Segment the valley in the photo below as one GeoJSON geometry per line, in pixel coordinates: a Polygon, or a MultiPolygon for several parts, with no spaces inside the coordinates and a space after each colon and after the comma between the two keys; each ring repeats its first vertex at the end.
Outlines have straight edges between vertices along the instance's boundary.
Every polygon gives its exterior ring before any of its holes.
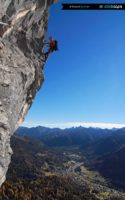
{"type": "MultiPolygon", "coordinates": [[[[7,175],[7,179],[0,189],[0,200],[6,200],[10,199],[15,200],[64,200],[121,200],[125,200],[124,185],[124,174],[121,175],[122,179],[118,175],[116,179],[107,171],[112,169],[112,165],[110,165],[110,160],[115,159],[115,165],[114,170],[117,169],[117,173],[121,174],[117,164],[116,154],[119,159],[120,165],[123,163],[124,159],[123,153],[117,153],[124,150],[123,139],[124,136],[123,129],[120,137],[120,133],[114,137],[117,142],[117,145],[112,142],[112,146],[110,146],[110,153],[104,155],[105,142],[110,136],[110,140],[117,131],[112,133],[107,133],[107,130],[104,130],[105,135],[101,132],[102,136],[99,135],[99,130],[91,130],[91,134],[89,134],[89,129],[80,128],[80,129],[70,130],[65,132],[58,130],[52,130],[46,131],[44,127],[44,135],[39,126],[40,134],[36,129],[36,134],[32,135],[32,131],[30,130],[31,135],[23,130],[23,134],[18,132],[12,139],[11,144],[14,151],[9,169],[7,175]],[[103,143],[103,150],[100,157],[98,146],[103,143]],[[84,140],[91,144],[89,145],[85,146],[84,140]],[[113,148],[116,150],[112,152],[113,148]],[[122,137],[122,140],[119,138],[122,137]],[[60,142],[60,145],[57,143],[60,142]]],[[[122,170],[124,169],[124,165],[122,165],[122,170]]]]}

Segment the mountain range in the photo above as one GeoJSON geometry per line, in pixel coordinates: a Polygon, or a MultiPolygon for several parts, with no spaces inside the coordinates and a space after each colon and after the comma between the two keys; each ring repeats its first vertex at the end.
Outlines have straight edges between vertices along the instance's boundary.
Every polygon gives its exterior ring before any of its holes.
{"type": "Polygon", "coordinates": [[[40,200],[63,200],[61,199],[70,200],[125,200],[125,177],[124,173],[125,169],[125,128],[119,129],[110,129],[89,128],[79,127],[66,129],[52,128],[54,129],[39,126],[39,127],[32,128],[20,127],[12,138],[11,143],[14,152],[12,159],[7,175],[7,179],[0,189],[0,200],[6,200],[10,199],[17,200],[17,199],[24,200],[33,200],[31,199],[40,200]]]}
{"type": "Polygon", "coordinates": [[[86,128],[79,126],[81,127],[63,129],[55,128],[48,128],[40,126],[32,128],[21,127],[17,130],[16,134],[18,135],[25,136],[29,136],[33,138],[36,138],[44,143],[49,146],[63,146],[80,145],[86,147],[91,144],[96,142],[100,139],[102,139],[106,138],[111,135],[114,131],[114,130],[103,129],[95,128],[86,128]]]}
{"type": "Polygon", "coordinates": [[[91,169],[98,170],[99,173],[103,176],[108,179],[110,179],[111,184],[122,189],[125,189],[125,173],[124,175],[125,167],[125,128],[119,129],[111,129],[89,128],[79,127],[66,129],[52,128],[54,129],[38,126],[40,127],[33,128],[29,128],[21,127],[17,130],[16,134],[20,136],[27,136],[37,140],[41,141],[41,143],[49,147],[59,148],[66,147],[70,148],[76,146],[81,151],[83,156],[86,158],[85,161],[86,166],[87,166],[91,169]]]}

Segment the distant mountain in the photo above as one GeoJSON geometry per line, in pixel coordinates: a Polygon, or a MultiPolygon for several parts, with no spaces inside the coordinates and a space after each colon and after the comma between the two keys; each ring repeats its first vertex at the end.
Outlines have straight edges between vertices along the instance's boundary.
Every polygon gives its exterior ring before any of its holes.
{"type": "Polygon", "coordinates": [[[27,136],[40,141],[45,145],[53,147],[57,147],[74,146],[79,146],[81,151],[82,151],[88,156],[93,159],[93,157],[98,157],[109,154],[115,152],[119,150],[125,146],[125,128],[119,129],[113,129],[109,130],[109,129],[89,128],[80,127],[64,129],[54,128],[50,128],[39,126],[38,127],[32,128],[21,127],[17,130],[16,134],[22,136],[27,136]]]}
{"type": "Polygon", "coordinates": [[[100,156],[112,153],[119,150],[120,149],[125,146],[125,128],[121,128],[123,129],[114,130],[116,131],[111,132],[111,134],[109,134],[109,137],[103,138],[102,138],[96,142],[91,146],[90,145],[87,149],[89,155],[90,154],[92,156],[100,156]]]}
{"type": "Polygon", "coordinates": [[[64,129],[64,130],[57,128],[52,128],[54,129],[38,126],[40,127],[30,128],[21,127],[16,131],[17,135],[28,136],[41,140],[43,143],[49,146],[66,146],[79,145],[83,147],[81,148],[84,148],[98,141],[98,140],[106,138],[110,136],[114,131],[114,130],[103,129],[95,128],[88,128],[80,127],[64,129]]]}

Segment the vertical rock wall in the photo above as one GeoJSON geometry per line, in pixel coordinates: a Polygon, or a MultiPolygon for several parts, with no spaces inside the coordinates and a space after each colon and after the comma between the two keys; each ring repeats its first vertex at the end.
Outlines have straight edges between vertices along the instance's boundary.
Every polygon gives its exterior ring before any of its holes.
{"type": "Polygon", "coordinates": [[[10,137],[18,127],[23,121],[26,114],[31,105],[36,93],[41,86],[44,80],[43,70],[44,64],[39,57],[44,46],[43,44],[45,41],[48,22],[48,16],[49,8],[52,2],[51,0],[0,0],[0,65],[0,185],[4,182],[6,175],[7,170],[10,162],[12,151],[10,145],[10,137]]]}

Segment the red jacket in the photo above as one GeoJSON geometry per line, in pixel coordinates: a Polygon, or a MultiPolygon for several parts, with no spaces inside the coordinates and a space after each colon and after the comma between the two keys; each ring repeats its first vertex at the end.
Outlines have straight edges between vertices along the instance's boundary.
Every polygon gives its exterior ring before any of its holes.
{"type": "Polygon", "coordinates": [[[53,48],[53,47],[55,44],[55,40],[52,38],[50,39],[49,48],[53,48]]]}

